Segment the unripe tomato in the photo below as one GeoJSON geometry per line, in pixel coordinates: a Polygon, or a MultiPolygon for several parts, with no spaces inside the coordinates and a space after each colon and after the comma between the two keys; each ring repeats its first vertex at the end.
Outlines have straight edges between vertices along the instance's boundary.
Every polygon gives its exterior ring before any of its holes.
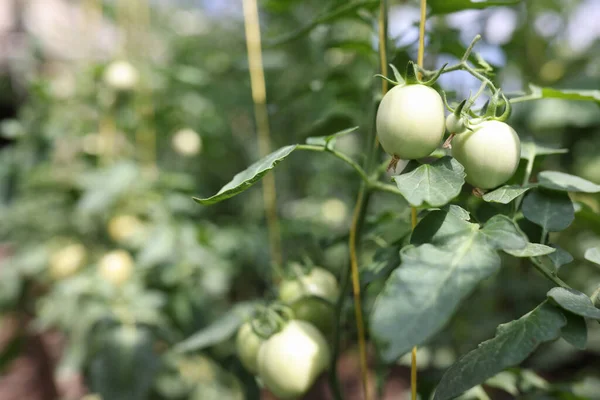
{"type": "Polygon", "coordinates": [[[236,350],[239,358],[242,364],[247,370],[253,374],[257,374],[258,370],[258,353],[260,348],[264,341],[261,337],[256,334],[253,329],[250,322],[245,322],[239,329],[236,338],[236,350]]]}
{"type": "Polygon", "coordinates": [[[50,259],[49,271],[52,278],[57,279],[62,279],[73,275],[80,269],[84,262],[86,257],[86,250],[84,246],[80,244],[71,244],[53,253],[50,259]]]}
{"type": "Polygon", "coordinates": [[[507,123],[493,120],[485,121],[474,127],[473,131],[466,132],[455,137],[452,143],[452,154],[465,168],[467,182],[480,189],[489,189],[497,187],[512,177],[518,166],[520,158],[520,140],[515,131],[507,123]]]}
{"type": "Polygon", "coordinates": [[[303,297],[312,296],[320,297],[332,303],[336,302],[339,296],[339,289],[337,281],[334,275],[326,269],[318,267],[313,267],[308,274],[304,275],[292,280],[285,280],[280,284],[279,291],[279,298],[283,303],[291,304],[303,297]]]}
{"type": "Polygon", "coordinates": [[[441,142],[445,129],[444,105],[440,95],[433,89],[425,85],[415,84],[416,85],[395,86],[384,96],[377,111],[376,124],[378,138],[383,148],[388,154],[403,159],[415,159],[425,157],[432,153],[441,142]]]}
{"type": "Polygon", "coordinates": [[[318,376],[327,368],[330,361],[330,350],[323,335],[312,325],[304,321],[291,320],[282,330],[271,337],[261,346],[258,356],[258,364],[259,376],[265,385],[273,394],[282,399],[289,399],[298,397],[308,391],[318,376]]]}
{"type": "Polygon", "coordinates": [[[128,242],[143,230],[143,223],[136,217],[132,215],[120,215],[110,219],[108,226],[108,233],[113,240],[119,243],[128,242]]]}
{"type": "Polygon", "coordinates": [[[446,118],[445,124],[446,128],[450,133],[459,134],[464,132],[466,128],[465,123],[463,118],[458,118],[452,113],[453,114],[449,114],[446,118]]]}
{"type": "Polygon", "coordinates": [[[134,89],[137,85],[139,78],[139,74],[135,67],[126,61],[114,61],[106,69],[103,77],[106,84],[115,89],[125,91],[134,89]]]}
{"type": "Polygon", "coordinates": [[[101,276],[109,282],[116,286],[120,286],[129,279],[133,272],[133,268],[134,266],[132,257],[127,251],[121,250],[117,250],[108,253],[99,261],[98,268],[101,276]]]}
{"type": "Polygon", "coordinates": [[[332,333],[334,324],[336,320],[335,309],[334,304],[331,303],[321,298],[313,296],[301,298],[290,305],[295,319],[302,320],[310,323],[316,327],[327,337],[332,333]]]}
{"type": "Polygon", "coordinates": [[[188,157],[196,155],[201,152],[202,144],[202,139],[198,133],[191,129],[184,129],[177,132],[173,135],[172,141],[172,145],[175,151],[180,154],[184,156],[188,157]]]}

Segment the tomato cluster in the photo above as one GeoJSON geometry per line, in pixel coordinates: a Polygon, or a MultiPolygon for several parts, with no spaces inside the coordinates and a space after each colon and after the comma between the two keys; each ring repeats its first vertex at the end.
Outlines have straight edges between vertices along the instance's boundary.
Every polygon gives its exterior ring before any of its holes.
{"type": "Polygon", "coordinates": [[[289,319],[284,319],[272,310],[268,310],[262,317],[243,324],[238,331],[236,339],[236,350],[241,363],[250,372],[258,376],[263,384],[276,396],[283,399],[296,398],[307,392],[321,373],[327,369],[331,358],[329,346],[326,338],[331,332],[335,315],[334,304],[339,298],[339,287],[334,274],[322,268],[314,267],[308,273],[283,281],[279,288],[279,299],[285,308],[290,310],[289,319]],[[276,329],[265,332],[258,327],[262,324],[276,329]],[[269,319],[269,311],[276,321],[264,321],[269,319]]]}
{"type": "Polygon", "coordinates": [[[492,189],[504,183],[514,175],[520,159],[520,141],[516,132],[507,124],[494,118],[484,119],[478,123],[468,121],[465,116],[452,114],[444,117],[444,104],[440,95],[431,87],[421,84],[401,84],[392,88],[383,98],[378,109],[376,123],[378,139],[385,151],[396,159],[408,160],[422,158],[431,154],[440,144],[446,128],[454,136],[452,144],[452,154],[465,168],[467,182],[479,189],[492,189]]]}

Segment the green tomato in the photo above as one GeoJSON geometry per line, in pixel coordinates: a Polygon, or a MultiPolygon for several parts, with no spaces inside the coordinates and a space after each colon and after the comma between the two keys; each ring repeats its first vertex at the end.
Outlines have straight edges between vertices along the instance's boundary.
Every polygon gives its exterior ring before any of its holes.
{"type": "Polygon", "coordinates": [[[377,111],[376,124],[378,138],[384,150],[389,154],[405,160],[414,159],[425,157],[432,153],[441,142],[445,129],[444,105],[440,95],[433,89],[425,85],[415,84],[416,85],[395,86],[384,96],[377,111]]]}
{"type": "Polygon", "coordinates": [[[483,122],[473,128],[473,130],[456,136],[452,143],[452,154],[465,168],[467,182],[480,189],[489,189],[494,188],[502,184],[512,177],[518,166],[520,158],[520,141],[516,132],[507,123],[493,120],[483,122]]]}
{"type": "Polygon", "coordinates": [[[323,335],[312,325],[306,321],[291,320],[282,330],[271,337],[261,346],[258,356],[258,364],[259,376],[267,388],[276,396],[283,399],[291,399],[299,397],[308,391],[320,374],[328,367],[330,360],[330,350],[323,335]]]}
{"type": "Polygon", "coordinates": [[[333,325],[335,321],[335,309],[334,305],[323,299],[315,296],[308,296],[300,299],[291,304],[291,306],[295,319],[302,320],[310,323],[319,329],[325,336],[329,336],[333,330],[333,325]]]}
{"type": "Polygon", "coordinates": [[[286,280],[281,283],[279,289],[279,298],[283,303],[291,304],[304,297],[310,296],[314,296],[322,298],[332,303],[336,302],[339,296],[339,287],[336,279],[334,275],[326,269],[318,267],[313,267],[309,273],[292,280],[286,280]]]}
{"type": "Polygon", "coordinates": [[[453,114],[449,114],[446,118],[445,125],[448,132],[455,134],[460,134],[464,132],[466,128],[465,125],[464,119],[462,117],[458,118],[452,113],[453,114]]]}
{"type": "Polygon", "coordinates": [[[115,250],[104,255],[100,260],[98,264],[99,273],[105,280],[116,286],[121,286],[130,278],[133,273],[134,267],[134,262],[131,256],[127,251],[121,250],[115,250]]]}
{"type": "Polygon", "coordinates": [[[242,364],[247,370],[253,374],[258,373],[257,359],[259,350],[264,341],[262,338],[255,333],[250,322],[246,322],[239,328],[236,338],[236,350],[239,358],[242,364]]]}
{"type": "Polygon", "coordinates": [[[86,250],[84,246],[80,244],[71,244],[52,254],[49,265],[49,270],[51,277],[57,280],[66,278],[75,274],[83,265],[86,258],[86,250]]]}

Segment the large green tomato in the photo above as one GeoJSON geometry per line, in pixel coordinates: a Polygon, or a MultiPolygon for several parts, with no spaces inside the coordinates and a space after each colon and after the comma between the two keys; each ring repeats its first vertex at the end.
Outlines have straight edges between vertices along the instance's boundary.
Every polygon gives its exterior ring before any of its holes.
{"type": "Polygon", "coordinates": [[[310,296],[299,299],[290,305],[295,319],[306,321],[312,324],[316,327],[327,337],[332,333],[334,324],[336,320],[335,309],[334,305],[323,299],[315,296],[310,296]]]}
{"type": "Polygon", "coordinates": [[[294,313],[295,318],[309,322],[317,327],[323,334],[328,335],[332,332],[333,324],[335,320],[335,310],[334,306],[338,299],[339,295],[339,287],[335,276],[327,270],[319,267],[313,267],[309,273],[292,280],[286,280],[281,283],[279,290],[279,297],[281,301],[289,305],[294,313]]]}
{"type": "Polygon", "coordinates": [[[502,184],[512,177],[518,166],[520,158],[520,140],[515,130],[505,123],[495,120],[482,122],[470,131],[455,136],[452,143],[452,155],[465,167],[466,181],[477,188],[484,189],[494,188],[502,184]]]}
{"type": "Polygon", "coordinates": [[[267,388],[275,395],[282,399],[291,399],[299,397],[309,390],[319,375],[327,368],[330,361],[330,350],[325,339],[318,329],[306,321],[292,320],[279,332],[271,337],[261,346],[258,356],[258,364],[259,376],[267,388]]]}
{"type": "Polygon", "coordinates": [[[258,371],[257,360],[259,350],[264,341],[261,337],[256,334],[253,329],[250,322],[246,322],[239,328],[236,338],[236,350],[239,358],[242,364],[247,370],[253,374],[257,374],[258,371]]]}
{"type": "Polygon", "coordinates": [[[416,85],[395,86],[384,96],[377,111],[376,124],[378,138],[384,150],[389,154],[405,160],[421,158],[429,155],[440,145],[445,129],[445,120],[444,105],[440,95],[433,89],[425,85],[415,84],[416,85]]]}
{"type": "Polygon", "coordinates": [[[318,267],[313,267],[309,273],[292,280],[286,280],[281,283],[279,289],[279,298],[283,303],[291,304],[304,297],[311,296],[320,297],[334,304],[337,300],[339,296],[339,287],[336,279],[334,275],[326,269],[318,267]]]}

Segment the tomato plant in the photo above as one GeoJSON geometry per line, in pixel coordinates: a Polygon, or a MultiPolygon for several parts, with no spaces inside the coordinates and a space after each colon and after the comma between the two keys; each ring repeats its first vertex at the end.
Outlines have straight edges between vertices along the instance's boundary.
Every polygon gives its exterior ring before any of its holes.
{"type": "Polygon", "coordinates": [[[83,8],[64,0],[24,4],[23,24],[16,22],[10,57],[0,57],[0,335],[1,394],[14,375],[40,368],[12,368],[33,360],[46,368],[40,377],[16,376],[51,398],[131,400],[302,398],[306,399],[453,398],[528,398],[592,399],[597,395],[599,312],[600,180],[597,47],[593,30],[594,5],[589,0],[531,2],[515,0],[331,1],[189,2],[87,1],[83,8]],[[322,267],[292,267],[308,260],[322,267]]]}

